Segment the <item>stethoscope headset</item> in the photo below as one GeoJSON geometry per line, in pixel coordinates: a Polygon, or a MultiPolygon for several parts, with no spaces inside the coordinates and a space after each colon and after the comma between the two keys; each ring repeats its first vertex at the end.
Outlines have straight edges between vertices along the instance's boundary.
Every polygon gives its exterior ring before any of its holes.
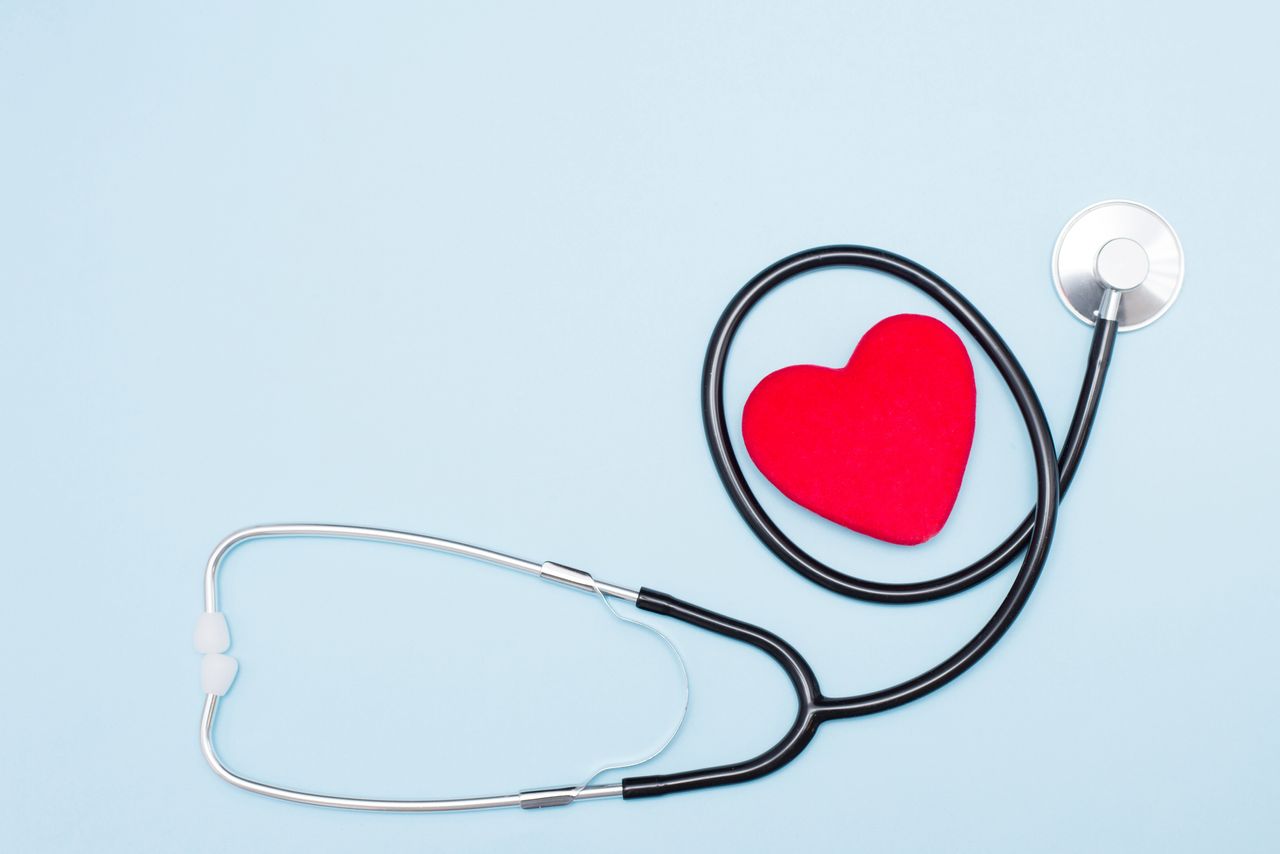
{"type": "Polygon", "coordinates": [[[1071,312],[1094,328],[1082,385],[1061,452],[1057,452],[1040,400],[1018,360],[984,315],[943,278],[909,259],[881,249],[850,245],[826,246],[799,252],[769,266],[749,281],[726,306],[713,331],[702,368],[701,401],[703,424],[712,460],[731,501],[754,534],[781,561],[806,578],[838,594],[868,602],[903,604],[941,600],[983,583],[1021,557],[1014,581],[993,615],[969,641],[939,664],[903,682],[869,693],[839,697],[824,695],[812,667],[791,644],[769,631],[648,588],[635,590],[595,579],[586,572],[550,562],[539,564],[458,542],[398,531],[340,525],[300,524],[260,526],[236,532],[218,544],[204,568],[204,611],[197,625],[196,646],[204,655],[202,666],[205,697],[200,734],[202,752],[214,771],[229,783],[259,794],[318,806],[409,812],[564,805],[580,800],[618,797],[633,799],[746,782],[774,772],[797,757],[824,723],[891,710],[930,694],[967,671],[998,643],[1022,611],[1042,572],[1050,550],[1059,503],[1076,474],[1095,418],[1118,332],[1145,326],[1166,312],[1180,291],[1183,274],[1182,249],[1172,229],[1157,213],[1135,202],[1104,202],[1081,211],[1065,227],[1054,250],[1053,274],[1057,290],[1071,312]],[[766,751],[742,761],[682,772],[627,777],[612,783],[549,788],[495,796],[425,800],[374,799],[309,793],[265,784],[236,775],[219,760],[212,741],[216,708],[235,676],[237,661],[224,653],[230,642],[225,618],[217,607],[217,572],[231,549],[250,540],[276,537],[319,537],[369,540],[447,552],[520,571],[672,618],[755,647],[772,658],[786,673],[796,694],[797,712],[788,731],[766,751]],[[1021,524],[988,554],[958,570],[928,581],[888,583],[854,577],[822,562],[787,537],[753,494],[732,444],[726,414],[724,386],[726,363],[735,337],[748,314],[768,293],[804,274],[833,268],[863,268],[885,274],[926,294],[965,329],[991,361],[1013,396],[1030,440],[1036,479],[1036,504],[1021,524]]]}

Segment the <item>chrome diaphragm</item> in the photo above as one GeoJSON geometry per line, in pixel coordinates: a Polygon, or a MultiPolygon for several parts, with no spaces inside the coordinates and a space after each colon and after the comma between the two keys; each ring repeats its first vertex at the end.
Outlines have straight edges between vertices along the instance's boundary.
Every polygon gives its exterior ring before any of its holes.
{"type": "Polygon", "coordinates": [[[1132,201],[1112,200],[1091,205],[1073,216],[1060,233],[1053,252],[1052,271],[1057,292],[1070,312],[1083,322],[1094,325],[1107,288],[1120,295],[1117,319],[1119,331],[1130,331],[1151,324],[1168,310],[1180,293],[1184,272],[1183,253],[1179,239],[1167,221],[1152,209],[1132,201]]]}

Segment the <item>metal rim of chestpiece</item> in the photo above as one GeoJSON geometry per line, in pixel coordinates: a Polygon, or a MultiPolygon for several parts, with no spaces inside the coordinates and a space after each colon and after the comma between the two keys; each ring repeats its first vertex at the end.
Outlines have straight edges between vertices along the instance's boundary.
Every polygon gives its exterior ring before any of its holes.
{"type": "Polygon", "coordinates": [[[1118,332],[1131,331],[1148,326],[1168,311],[1180,293],[1184,275],[1183,250],[1177,234],[1162,216],[1147,206],[1129,200],[1108,200],[1091,205],[1074,215],[1062,230],[1055,245],[1052,258],[1052,274],[1056,290],[1068,310],[1083,323],[1094,325],[1107,287],[1123,295],[1118,308],[1118,332]]]}

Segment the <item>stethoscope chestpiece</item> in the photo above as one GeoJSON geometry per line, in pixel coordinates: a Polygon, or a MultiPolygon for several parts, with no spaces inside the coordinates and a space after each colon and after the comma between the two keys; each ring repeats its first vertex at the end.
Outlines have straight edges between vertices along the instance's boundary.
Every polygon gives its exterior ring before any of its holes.
{"type": "Polygon", "coordinates": [[[1184,272],[1183,253],[1179,239],[1169,223],[1151,208],[1132,201],[1114,200],[1093,204],[1073,216],[1059,235],[1053,252],[1052,271],[1056,290],[1070,312],[1086,324],[1093,325],[1101,312],[1116,317],[1119,331],[1137,330],[1155,321],[1167,311],[1180,293],[1184,272]]]}

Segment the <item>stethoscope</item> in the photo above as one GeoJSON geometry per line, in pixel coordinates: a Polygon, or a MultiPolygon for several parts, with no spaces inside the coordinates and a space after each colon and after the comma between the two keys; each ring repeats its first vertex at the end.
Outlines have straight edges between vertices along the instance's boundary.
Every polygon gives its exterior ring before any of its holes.
{"type": "Polygon", "coordinates": [[[200,729],[201,751],[214,771],[229,783],[258,794],[312,805],[353,809],[416,812],[566,805],[579,800],[648,797],[744,782],[772,773],[796,758],[824,722],[887,711],[930,694],[968,670],[1000,640],[1026,604],[1048,557],[1060,497],[1072,483],[1093,425],[1117,333],[1146,326],[1165,313],[1177,297],[1183,278],[1182,248],[1171,226],[1150,208],[1128,201],[1107,201],[1087,208],[1068,221],[1053,251],[1053,280],[1066,308],[1094,329],[1083,383],[1062,450],[1058,453],[1036,392],[1013,353],[984,316],[951,285],[925,267],[894,253],[863,246],[842,245],[814,248],[786,257],[757,274],[733,297],[715,326],[703,364],[701,398],[704,427],[712,459],[733,504],[755,534],[784,564],[831,591],[863,601],[898,604],[939,600],[982,583],[1023,555],[1016,576],[1000,606],[974,637],[941,663],[906,681],[871,693],[840,697],[825,696],[810,665],[791,644],[769,631],[647,588],[634,589],[602,581],[583,571],[551,562],[537,563],[450,540],[384,529],[322,524],[268,525],[235,532],[216,546],[204,569],[204,610],[195,630],[205,696],[200,729]],[[238,663],[225,653],[230,643],[226,620],[218,608],[218,572],[229,552],[246,541],[280,537],[316,537],[366,540],[444,552],[514,570],[678,620],[753,646],[770,656],[786,672],[798,700],[795,718],[782,739],[759,755],[738,762],[676,773],[626,777],[618,782],[538,789],[495,796],[425,800],[369,799],[297,791],[247,779],[229,770],[216,753],[212,735],[219,701],[233,681],[238,663]],[[767,293],[803,274],[838,267],[876,270],[919,289],[946,310],[987,354],[1013,395],[1031,441],[1037,482],[1035,507],[1009,536],[986,555],[963,568],[929,581],[887,583],[853,577],[821,562],[787,537],[763,508],[747,483],[730,439],[724,404],[724,373],[732,342],[745,317],[767,293]]]}

